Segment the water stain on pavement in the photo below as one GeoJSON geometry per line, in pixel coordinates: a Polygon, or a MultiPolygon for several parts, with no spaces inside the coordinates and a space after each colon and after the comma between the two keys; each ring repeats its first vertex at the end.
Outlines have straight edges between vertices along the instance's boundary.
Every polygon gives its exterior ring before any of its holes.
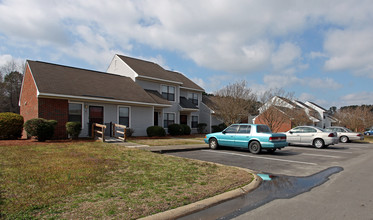
{"type": "Polygon", "coordinates": [[[311,190],[311,189],[324,183],[329,179],[328,177],[343,170],[343,167],[332,167],[307,177],[277,176],[271,175],[271,181],[263,181],[261,185],[254,191],[245,195],[217,205],[193,214],[179,218],[182,219],[231,219],[250,211],[276,199],[287,199],[311,190]]]}

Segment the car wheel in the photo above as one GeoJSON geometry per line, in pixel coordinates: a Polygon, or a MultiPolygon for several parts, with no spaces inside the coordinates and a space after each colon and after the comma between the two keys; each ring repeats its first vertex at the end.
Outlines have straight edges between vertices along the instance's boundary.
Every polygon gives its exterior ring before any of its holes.
{"type": "Polygon", "coordinates": [[[273,153],[277,150],[275,149],[267,149],[267,152],[272,154],[273,153]]]}
{"type": "Polygon", "coordinates": [[[249,145],[249,151],[254,154],[256,154],[260,153],[261,149],[261,147],[260,143],[256,141],[252,141],[249,145]]]}
{"type": "Polygon", "coordinates": [[[321,139],[315,139],[313,143],[313,145],[317,148],[323,148],[324,146],[324,141],[321,139]]]}
{"type": "Polygon", "coordinates": [[[210,148],[216,150],[214,149],[218,149],[218,145],[219,147],[217,140],[215,138],[211,138],[209,141],[209,146],[210,148]]]}
{"type": "Polygon", "coordinates": [[[340,137],[340,142],[345,143],[346,143],[350,140],[349,139],[347,136],[344,136],[340,137]]]}

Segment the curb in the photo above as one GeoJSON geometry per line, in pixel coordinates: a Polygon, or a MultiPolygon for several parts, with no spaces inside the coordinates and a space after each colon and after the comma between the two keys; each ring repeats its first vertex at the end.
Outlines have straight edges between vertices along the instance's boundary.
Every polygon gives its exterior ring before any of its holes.
{"type": "Polygon", "coordinates": [[[258,187],[262,181],[262,179],[250,170],[242,168],[238,168],[246,171],[252,174],[254,178],[249,184],[234,190],[223,193],[203,200],[187,205],[183,206],[163,212],[148,216],[140,219],[143,220],[155,220],[176,219],[202,210],[218,204],[223,202],[237,197],[242,196],[252,191],[258,187]]]}

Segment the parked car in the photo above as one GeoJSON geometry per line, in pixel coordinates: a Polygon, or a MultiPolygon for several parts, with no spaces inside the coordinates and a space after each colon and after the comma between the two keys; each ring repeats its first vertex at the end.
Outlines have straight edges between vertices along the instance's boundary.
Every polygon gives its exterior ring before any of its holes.
{"type": "Polygon", "coordinates": [[[372,135],[373,135],[373,128],[371,128],[371,129],[364,132],[364,135],[369,135],[367,136],[372,135]]]}
{"type": "Polygon", "coordinates": [[[311,145],[317,148],[323,148],[331,145],[340,143],[337,134],[334,132],[328,132],[321,128],[312,126],[298,126],[286,132],[286,138],[288,143],[293,145],[311,145]]]}
{"type": "Polygon", "coordinates": [[[276,149],[280,149],[287,146],[288,144],[286,141],[286,135],[279,133],[272,133],[270,129],[267,125],[257,124],[233,124],[225,129],[221,132],[212,133],[205,136],[204,141],[208,144],[211,149],[216,149],[220,146],[246,148],[248,148],[251,153],[256,154],[260,153],[262,149],[264,149],[272,153],[276,151],[276,149]]]}
{"type": "Polygon", "coordinates": [[[345,143],[355,140],[364,140],[364,138],[363,134],[356,132],[354,132],[347,128],[343,127],[336,126],[332,126],[327,128],[324,130],[331,132],[336,132],[340,142],[345,143]]]}

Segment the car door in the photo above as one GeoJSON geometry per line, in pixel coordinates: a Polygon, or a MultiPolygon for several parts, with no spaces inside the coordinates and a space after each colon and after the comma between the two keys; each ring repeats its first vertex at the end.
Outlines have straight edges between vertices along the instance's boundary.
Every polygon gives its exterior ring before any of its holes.
{"type": "Polygon", "coordinates": [[[290,130],[291,131],[286,132],[286,137],[287,135],[286,139],[288,143],[300,143],[300,133],[301,133],[303,128],[301,127],[297,127],[290,130]]]}
{"type": "Polygon", "coordinates": [[[306,144],[312,144],[313,141],[317,132],[317,130],[313,128],[309,127],[305,127],[302,129],[302,133],[300,133],[300,139],[301,143],[306,144]]]}
{"type": "Polygon", "coordinates": [[[218,140],[219,144],[223,146],[228,146],[233,147],[235,144],[235,136],[236,136],[239,125],[231,125],[231,126],[227,128],[219,135],[218,140]]]}
{"type": "Polygon", "coordinates": [[[251,136],[250,134],[251,130],[251,126],[249,125],[240,125],[237,133],[235,137],[235,146],[238,147],[248,147],[248,143],[250,140],[251,136]]]}

